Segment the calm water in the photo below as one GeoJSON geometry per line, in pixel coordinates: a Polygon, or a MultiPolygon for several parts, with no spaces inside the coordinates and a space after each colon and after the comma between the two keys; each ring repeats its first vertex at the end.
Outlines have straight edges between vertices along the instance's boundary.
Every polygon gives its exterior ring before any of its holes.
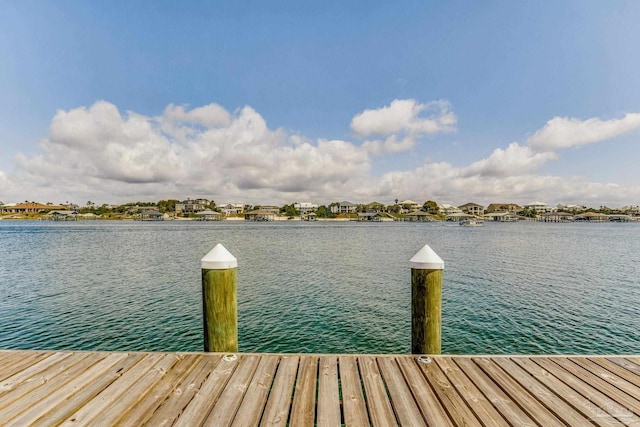
{"type": "Polygon", "coordinates": [[[53,223],[0,221],[0,348],[179,351],[202,350],[201,276],[199,260],[217,243],[223,243],[238,259],[239,338],[241,352],[410,353],[410,270],[407,261],[426,243],[445,260],[443,299],[443,353],[640,353],[640,224],[489,224],[479,228],[407,223],[358,224],[354,223],[229,223],[173,222],[164,223],[100,222],[53,223]]]}

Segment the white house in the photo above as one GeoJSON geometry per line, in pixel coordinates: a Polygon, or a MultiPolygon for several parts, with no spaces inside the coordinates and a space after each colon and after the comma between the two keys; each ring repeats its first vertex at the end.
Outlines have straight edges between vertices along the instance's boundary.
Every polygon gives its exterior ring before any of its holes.
{"type": "Polygon", "coordinates": [[[566,211],[576,213],[578,213],[586,211],[586,206],[573,204],[558,204],[556,207],[558,211],[566,211]]]}
{"type": "Polygon", "coordinates": [[[357,205],[347,201],[343,201],[337,204],[333,204],[331,207],[331,212],[335,214],[342,214],[355,213],[357,208],[357,205]]]}
{"type": "Polygon", "coordinates": [[[546,204],[542,202],[537,201],[527,204],[526,203],[523,207],[526,209],[533,210],[537,212],[538,213],[544,213],[553,211],[553,208],[550,207],[546,204]]]}
{"type": "Polygon", "coordinates": [[[462,213],[462,210],[455,206],[448,204],[444,203],[440,205],[439,204],[440,211],[446,215],[449,215],[462,213]]]}
{"type": "Polygon", "coordinates": [[[406,200],[399,202],[399,205],[402,206],[403,213],[407,213],[414,212],[419,210],[421,206],[420,204],[414,201],[410,200],[406,200]]]}
{"type": "Polygon", "coordinates": [[[636,205],[635,206],[631,205],[627,206],[624,206],[619,209],[622,212],[626,213],[630,215],[636,215],[640,214],[640,206],[636,205]]]}
{"type": "Polygon", "coordinates": [[[300,214],[304,215],[314,211],[318,209],[318,205],[307,202],[299,202],[301,203],[295,202],[297,203],[294,203],[293,207],[300,212],[300,214]]]}
{"type": "Polygon", "coordinates": [[[474,215],[481,216],[484,214],[484,206],[478,204],[472,203],[466,203],[466,204],[459,206],[459,209],[468,214],[474,215]]]}
{"type": "Polygon", "coordinates": [[[240,203],[228,203],[222,207],[222,212],[226,215],[233,215],[240,214],[244,212],[244,204],[240,203]]]}

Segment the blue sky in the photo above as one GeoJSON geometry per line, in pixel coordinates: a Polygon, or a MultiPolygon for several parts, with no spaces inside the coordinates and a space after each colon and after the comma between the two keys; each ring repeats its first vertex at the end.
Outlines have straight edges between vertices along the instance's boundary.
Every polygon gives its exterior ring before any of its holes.
{"type": "Polygon", "coordinates": [[[502,201],[623,205],[640,203],[640,60],[637,43],[640,38],[640,5],[637,1],[443,2],[100,2],[28,1],[0,2],[0,200],[6,203],[24,200],[122,202],[143,199],[206,197],[222,201],[281,203],[308,199],[320,203],[349,199],[355,202],[409,198],[454,203],[502,201]]]}

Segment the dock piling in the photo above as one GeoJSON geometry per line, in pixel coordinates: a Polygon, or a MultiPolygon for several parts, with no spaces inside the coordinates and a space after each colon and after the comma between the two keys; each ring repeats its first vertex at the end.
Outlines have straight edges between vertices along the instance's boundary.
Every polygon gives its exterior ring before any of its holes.
{"type": "Polygon", "coordinates": [[[444,261],[426,244],[410,261],[411,269],[412,293],[412,354],[441,354],[442,280],[442,274],[444,267],[444,261]]]}
{"type": "Polygon", "coordinates": [[[204,337],[204,352],[238,352],[237,301],[237,260],[222,244],[218,244],[201,259],[204,337]]]}

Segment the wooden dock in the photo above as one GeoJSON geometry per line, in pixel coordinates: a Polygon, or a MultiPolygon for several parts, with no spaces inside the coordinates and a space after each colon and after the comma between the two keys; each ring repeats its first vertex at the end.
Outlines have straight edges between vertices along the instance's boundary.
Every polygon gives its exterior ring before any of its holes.
{"type": "Polygon", "coordinates": [[[421,359],[408,355],[310,355],[175,353],[0,351],[0,426],[51,425],[161,425],[306,426],[393,426],[422,426],[594,425],[603,426],[640,425],[640,357],[439,356],[421,359]]]}

